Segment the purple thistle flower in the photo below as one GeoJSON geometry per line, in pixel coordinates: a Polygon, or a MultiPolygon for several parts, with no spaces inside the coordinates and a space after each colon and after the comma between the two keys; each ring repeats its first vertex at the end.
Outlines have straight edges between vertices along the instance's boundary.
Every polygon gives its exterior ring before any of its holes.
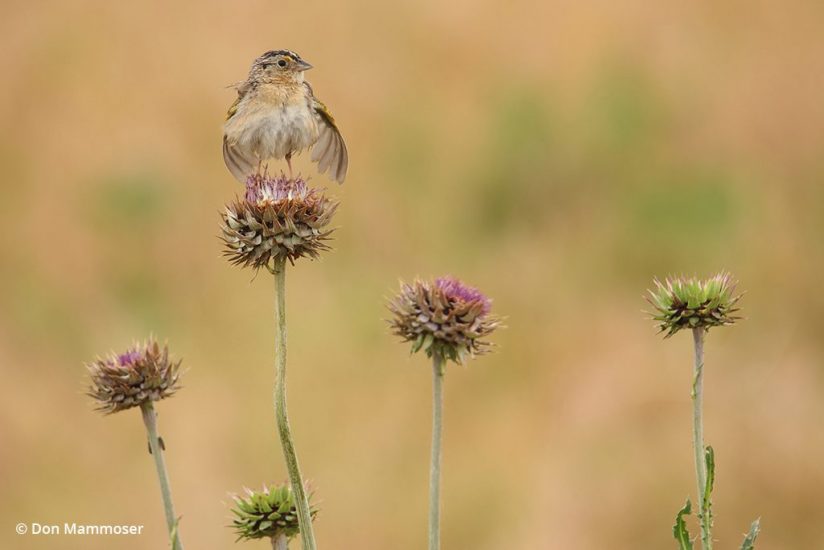
{"type": "Polygon", "coordinates": [[[461,302],[465,304],[481,304],[481,315],[485,315],[489,313],[491,309],[491,300],[476,288],[466,285],[456,278],[451,276],[437,278],[435,281],[435,286],[442,291],[445,297],[451,301],[461,302]]]}
{"type": "Polygon", "coordinates": [[[247,178],[245,195],[227,205],[222,215],[222,239],[225,245],[225,254],[233,264],[256,268],[267,267],[274,258],[285,257],[291,262],[302,257],[317,258],[321,252],[329,249],[327,242],[332,231],[328,226],[337,207],[337,203],[329,199],[318,189],[309,187],[303,179],[288,179],[283,175],[272,178],[265,175],[256,174],[247,178]]]}
{"type": "Polygon", "coordinates": [[[417,280],[410,284],[402,283],[399,294],[389,301],[388,307],[394,316],[389,322],[392,332],[411,344],[413,353],[422,349],[430,356],[435,354],[462,364],[467,357],[486,353],[491,344],[483,339],[500,326],[500,319],[490,314],[491,300],[478,290],[453,277],[442,277],[429,282],[417,280]]]}
{"type": "Polygon", "coordinates": [[[87,394],[97,402],[97,409],[107,414],[139,406],[146,402],[161,400],[173,395],[179,388],[180,362],[170,359],[167,346],[161,347],[155,339],[149,338],[146,342],[134,345],[125,352],[120,354],[112,353],[107,357],[99,358],[86,365],[90,378],[90,386],[87,394]]]}
{"type": "Polygon", "coordinates": [[[282,175],[276,178],[269,178],[256,174],[249,177],[246,182],[246,189],[245,198],[248,203],[255,204],[259,206],[275,203],[285,200],[302,199],[306,197],[308,189],[305,181],[301,179],[297,179],[291,180],[282,175]]]}
{"type": "Polygon", "coordinates": [[[141,352],[136,349],[131,349],[126,352],[117,356],[117,363],[122,367],[132,367],[138,361],[141,356],[141,352]]]}

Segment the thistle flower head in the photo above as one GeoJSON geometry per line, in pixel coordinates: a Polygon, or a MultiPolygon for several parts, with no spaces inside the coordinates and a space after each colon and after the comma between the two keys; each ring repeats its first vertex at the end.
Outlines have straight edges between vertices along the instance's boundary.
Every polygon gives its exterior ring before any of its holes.
{"type": "Polygon", "coordinates": [[[499,318],[490,314],[491,302],[484,294],[452,277],[444,277],[429,281],[416,280],[412,284],[402,283],[399,293],[389,301],[388,308],[393,315],[389,323],[393,333],[412,344],[412,354],[422,349],[430,356],[436,353],[457,363],[463,363],[467,357],[487,353],[491,344],[483,339],[493,332],[500,324],[499,318]]]}
{"type": "MultiPolygon", "coordinates": [[[[245,490],[245,496],[234,496],[235,507],[231,509],[235,516],[232,526],[238,536],[237,540],[244,539],[274,538],[280,535],[290,538],[299,533],[299,523],[294,495],[289,485],[285,484],[280,486],[264,487],[261,491],[245,490]]],[[[317,513],[317,509],[310,504],[310,514],[313,519],[317,513]]]]}
{"type": "Polygon", "coordinates": [[[137,406],[149,401],[157,401],[173,395],[179,389],[180,361],[170,360],[167,345],[161,346],[151,336],[146,342],[135,344],[123,353],[114,353],[96,360],[86,365],[90,378],[90,386],[87,394],[97,402],[97,410],[109,414],[137,406]]]}
{"type": "Polygon", "coordinates": [[[661,332],[666,332],[665,337],[669,337],[682,329],[702,328],[706,331],[715,326],[731,325],[741,318],[734,314],[739,310],[736,306],[742,295],[734,293],[736,284],[729,273],[722,272],[711,278],[703,280],[692,277],[665,278],[664,282],[654,279],[655,288],[648,291],[647,301],[655,308],[651,318],[657,322],[661,332]]]}
{"type": "Polygon", "coordinates": [[[282,175],[278,177],[256,174],[247,179],[245,196],[227,205],[222,215],[222,239],[225,244],[225,254],[233,264],[257,269],[268,265],[271,259],[284,256],[291,262],[300,257],[317,258],[320,252],[330,249],[326,243],[332,231],[328,226],[337,207],[336,203],[326,197],[320,190],[309,187],[303,179],[289,179],[282,175]]]}

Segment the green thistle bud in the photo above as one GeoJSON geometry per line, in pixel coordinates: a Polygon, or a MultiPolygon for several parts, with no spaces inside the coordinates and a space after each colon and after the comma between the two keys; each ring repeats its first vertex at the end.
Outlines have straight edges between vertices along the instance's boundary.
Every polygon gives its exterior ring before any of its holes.
{"type": "Polygon", "coordinates": [[[723,272],[707,280],[700,280],[694,277],[667,278],[663,283],[657,279],[654,280],[655,290],[648,290],[647,300],[656,310],[651,314],[653,320],[657,321],[661,332],[666,332],[665,338],[671,336],[682,329],[703,328],[706,332],[712,327],[733,324],[741,318],[733,314],[740,310],[735,306],[742,296],[734,294],[736,284],[729,273],[723,272]]]}
{"type": "Polygon", "coordinates": [[[151,337],[142,344],[135,344],[123,354],[113,353],[86,365],[90,376],[91,385],[87,394],[97,401],[97,410],[109,414],[141,405],[146,402],[164,399],[172,395],[179,389],[180,361],[170,361],[167,344],[162,347],[151,337]]]}
{"type": "MultiPolygon", "coordinates": [[[[260,491],[245,490],[246,496],[233,496],[235,506],[231,512],[236,516],[231,527],[235,530],[239,540],[244,539],[275,538],[282,535],[288,539],[293,537],[299,533],[299,524],[294,495],[289,485],[265,487],[260,491]]],[[[310,505],[310,515],[314,518],[317,513],[317,509],[310,505]]]]}
{"type": "Polygon", "coordinates": [[[467,357],[486,353],[492,344],[483,339],[494,331],[500,324],[499,318],[490,314],[491,301],[479,291],[451,277],[442,277],[431,282],[417,280],[411,284],[402,283],[399,294],[390,300],[387,307],[394,316],[389,322],[392,332],[406,341],[412,342],[412,353],[424,350],[430,357],[436,353],[457,363],[463,363],[467,357]]]}
{"type": "Polygon", "coordinates": [[[325,243],[333,230],[327,227],[338,205],[318,190],[308,187],[303,179],[290,180],[283,176],[275,178],[255,174],[247,180],[245,196],[230,203],[222,214],[222,239],[225,244],[225,254],[233,264],[257,269],[268,265],[271,258],[286,257],[291,262],[300,257],[317,258],[320,252],[330,249],[325,243]]]}

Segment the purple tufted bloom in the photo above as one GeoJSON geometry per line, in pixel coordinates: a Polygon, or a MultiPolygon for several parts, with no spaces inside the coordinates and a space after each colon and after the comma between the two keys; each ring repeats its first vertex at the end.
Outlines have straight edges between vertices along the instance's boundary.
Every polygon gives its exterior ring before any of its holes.
{"type": "Polygon", "coordinates": [[[134,365],[138,360],[141,356],[141,352],[136,349],[131,349],[124,353],[117,356],[117,363],[122,367],[129,367],[134,365]]]}
{"type": "Polygon", "coordinates": [[[461,364],[467,357],[487,352],[491,344],[483,339],[500,326],[500,319],[490,314],[491,302],[483,293],[453,277],[442,277],[430,282],[417,280],[410,284],[402,283],[399,294],[389,301],[388,307],[394,316],[389,322],[393,333],[412,344],[412,353],[422,349],[430,356],[437,354],[461,364]]]}
{"type": "Polygon", "coordinates": [[[290,179],[283,176],[273,177],[257,174],[248,178],[243,199],[237,199],[228,205],[222,215],[223,224],[221,237],[225,244],[225,254],[233,264],[257,268],[268,266],[272,258],[285,257],[291,262],[300,257],[315,258],[330,247],[326,244],[332,231],[328,226],[337,207],[337,203],[327,198],[320,190],[309,187],[303,179],[290,179]]]}
{"type": "Polygon", "coordinates": [[[467,304],[475,303],[481,305],[481,314],[485,315],[489,313],[491,309],[491,300],[476,288],[466,285],[456,278],[450,276],[435,278],[435,286],[442,291],[448,299],[467,304]]]}
{"type": "Polygon", "coordinates": [[[170,359],[167,346],[161,346],[151,338],[144,343],[135,345],[125,352],[118,354],[113,353],[106,357],[99,358],[86,366],[90,376],[90,387],[87,394],[97,402],[97,409],[108,414],[138,406],[148,401],[157,401],[173,395],[179,388],[179,367],[181,362],[170,359]]]}
{"type": "Polygon", "coordinates": [[[301,179],[297,179],[291,180],[284,177],[270,178],[257,175],[252,175],[247,178],[245,199],[249,203],[260,205],[275,203],[283,200],[304,199],[307,194],[308,188],[305,181],[301,179]]]}

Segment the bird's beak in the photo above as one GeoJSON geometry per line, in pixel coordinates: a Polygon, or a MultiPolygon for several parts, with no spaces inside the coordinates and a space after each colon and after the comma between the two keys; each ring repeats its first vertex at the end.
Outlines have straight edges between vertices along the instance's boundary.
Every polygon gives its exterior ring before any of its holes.
{"type": "Polygon", "coordinates": [[[297,63],[296,67],[298,71],[305,71],[310,69],[313,68],[313,65],[301,59],[297,63]]]}

